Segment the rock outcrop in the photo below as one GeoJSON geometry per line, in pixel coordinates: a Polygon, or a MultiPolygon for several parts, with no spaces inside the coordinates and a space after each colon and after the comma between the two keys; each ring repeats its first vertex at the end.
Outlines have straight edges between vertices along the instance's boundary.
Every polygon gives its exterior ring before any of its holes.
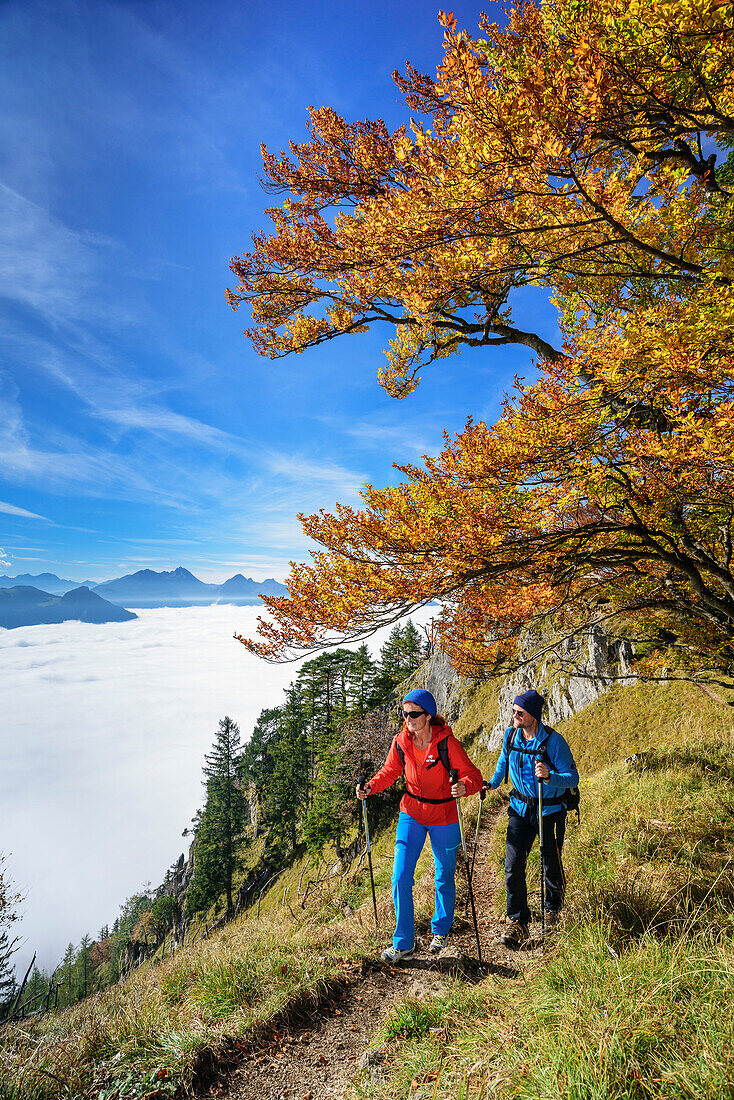
{"type": "MultiPolygon", "coordinates": [[[[562,722],[588,705],[615,683],[631,683],[630,667],[633,653],[631,644],[625,640],[611,640],[599,626],[592,624],[581,632],[564,640],[555,650],[532,664],[522,665],[516,673],[502,678],[498,694],[498,717],[491,729],[484,731],[481,739],[488,749],[495,750],[500,746],[503,734],[508,724],[513,697],[534,686],[548,701],[544,716],[550,724],[562,722]]],[[[435,697],[440,711],[452,725],[458,721],[476,683],[456,673],[443,653],[435,652],[411,680],[426,687],[435,697]]],[[[528,634],[522,645],[521,659],[541,647],[541,639],[528,634]]]]}

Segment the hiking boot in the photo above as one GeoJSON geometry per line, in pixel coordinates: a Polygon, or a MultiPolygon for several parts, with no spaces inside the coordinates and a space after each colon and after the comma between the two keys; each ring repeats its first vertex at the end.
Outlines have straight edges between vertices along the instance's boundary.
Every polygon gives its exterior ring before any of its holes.
{"type": "Polygon", "coordinates": [[[381,960],[395,964],[404,958],[413,955],[415,944],[410,949],[404,950],[395,949],[394,947],[390,946],[383,950],[381,954],[381,960]]]}
{"type": "Polygon", "coordinates": [[[445,935],[434,934],[433,938],[428,949],[430,954],[437,954],[446,946],[447,936],[445,935]]]}
{"type": "Polygon", "coordinates": [[[527,941],[529,932],[528,926],[523,924],[518,921],[513,921],[509,930],[501,938],[501,942],[507,947],[513,949],[518,949],[527,941]]]}

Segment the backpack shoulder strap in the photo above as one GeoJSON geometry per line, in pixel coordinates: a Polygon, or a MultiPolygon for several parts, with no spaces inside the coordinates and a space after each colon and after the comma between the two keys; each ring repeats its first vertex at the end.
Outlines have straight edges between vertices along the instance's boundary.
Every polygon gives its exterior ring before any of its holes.
{"type": "Polygon", "coordinates": [[[513,726],[507,732],[505,736],[504,748],[506,757],[505,778],[505,783],[509,782],[509,755],[511,748],[511,743],[514,737],[515,730],[513,726]]]}
{"type": "Polygon", "coordinates": [[[550,767],[551,763],[548,748],[548,742],[552,735],[560,736],[554,728],[548,726],[544,726],[547,735],[543,741],[539,753],[539,758],[550,767]]]}
{"type": "Polygon", "coordinates": [[[437,747],[438,756],[442,764],[448,773],[450,774],[451,768],[448,751],[448,737],[447,737],[438,742],[437,747]]]}
{"type": "Polygon", "coordinates": [[[395,744],[397,753],[404,768],[405,764],[405,755],[404,751],[397,738],[396,737],[395,744]]]}
{"type": "Polygon", "coordinates": [[[451,770],[447,744],[448,740],[448,736],[441,739],[436,745],[437,759],[425,766],[427,771],[434,767],[440,762],[449,774],[451,770]]]}

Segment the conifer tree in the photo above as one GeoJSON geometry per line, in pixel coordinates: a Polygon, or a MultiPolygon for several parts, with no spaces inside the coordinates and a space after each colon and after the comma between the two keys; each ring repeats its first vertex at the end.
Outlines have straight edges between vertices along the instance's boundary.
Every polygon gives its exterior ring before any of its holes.
{"type": "Polygon", "coordinates": [[[35,964],[25,987],[18,1011],[23,1012],[29,1012],[42,1007],[44,996],[48,992],[49,982],[49,976],[35,964]]]}
{"type": "Polygon", "coordinates": [[[241,773],[242,754],[239,727],[226,715],[220,722],[212,749],[205,757],[204,773],[207,796],[197,836],[194,877],[187,901],[188,911],[197,911],[207,907],[223,892],[226,897],[226,909],[229,917],[234,911],[232,892],[233,875],[238,864],[237,847],[243,838],[248,818],[246,800],[242,790],[241,773]]]}
{"type": "Polygon", "coordinates": [[[2,1016],[3,1006],[8,1003],[15,992],[15,981],[13,969],[10,962],[11,958],[19,946],[19,938],[11,935],[9,931],[12,925],[18,918],[17,908],[21,899],[18,893],[13,892],[10,881],[4,870],[4,857],[0,854],[0,1019],[2,1016]]]}
{"type": "Polygon", "coordinates": [[[10,937],[4,928],[0,933],[0,1019],[2,1019],[4,1006],[13,999],[16,989],[14,971],[10,962],[11,957],[17,948],[17,940],[10,937]]]}
{"type": "Polygon", "coordinates": [[[379,700],[386,700],[400,683],[408,677],[425,657],[425,647],[415,626],[410,619],[403,627],[399,624],[394,626],[380,651],[379,663],[379,672],[375,681],[375,690],[379,700]]]}
{"type": "Polygon", "coordinates": [[[341,769],[342,759],[342,746],[339,728],[349,716],[349,674],[354,664],[354,655],[350,650],[338,649],[332,652],[323,654],[302,666],[299,682],[303,676],[308,686],[308,708],[310,712],[312,754],[315,765],[310,801],[303,823],[304,838],[309,851],[319,852],[326,843],[340,843],[347,823],[344,813],[341,769]]]}
{"type": "Polygon", "coordinates": [[[74,944],[70,942],[67,946],[60,968],[61,970],[60,978],[62,982],[60,989],[60,1000],[63,1005],[68,1005],[73,1003],[75,999],[75,974],[76,952],[74,944]]]}
{"type": "Polygon", "coordinates": [[[352,662],[348,674],[349,706],[350,716],[363,716],[375,703],[375,683],[377,672],[376,666],[370,655],[366,644],[362,644],[354,653],[352,662]]]}
{"type": "Polygon", "coordinates": [[[90,954],[93,942],[89,935],[85,934],[80,943],[77,958],[77,995],[78,999],[85,998],[92,989],[92,981],[93,969],[90,954]]]}

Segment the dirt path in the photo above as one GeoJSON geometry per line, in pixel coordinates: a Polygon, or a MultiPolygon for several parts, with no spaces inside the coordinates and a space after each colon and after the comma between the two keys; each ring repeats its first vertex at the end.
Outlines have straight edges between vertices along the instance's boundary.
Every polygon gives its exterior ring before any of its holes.
{"type": "MultiPolygon", "coordinates": [[[[497,884],[489,859],[491,835],[502,809],[491,813],[485,812],[480,830],[474,876],[474,891],[483,961],[482,970],[477,966],[477,946],[470,909],[466,917],[459,907],[448,945],[438,957],[429,955],[424,944],[420,943],[414,956],[395,967],[369,962],[346,975],[344,986],[332,999],[301,1015],[299,1023],[274,1034],[267,1042],[245,1054],[228,1081],[214,1088],[209,1096],[225,1096],[230,1100],[342,1100],[354,1096],[352,1083],[361,1073],[379,1076],[382,1053],[374,1038],[395,1003],[407,998],[428,999],[445,991],[450,975],[478,982],[488,973],[513,979],[542,949],[539,937],[540,928],[531,927],[531,942],[526,950],[513,953],[498,942],[504,927],[493,912],[493,900],[497,884]]],[[[422,937],[426,945],[431,933],[422,937]]]]}

